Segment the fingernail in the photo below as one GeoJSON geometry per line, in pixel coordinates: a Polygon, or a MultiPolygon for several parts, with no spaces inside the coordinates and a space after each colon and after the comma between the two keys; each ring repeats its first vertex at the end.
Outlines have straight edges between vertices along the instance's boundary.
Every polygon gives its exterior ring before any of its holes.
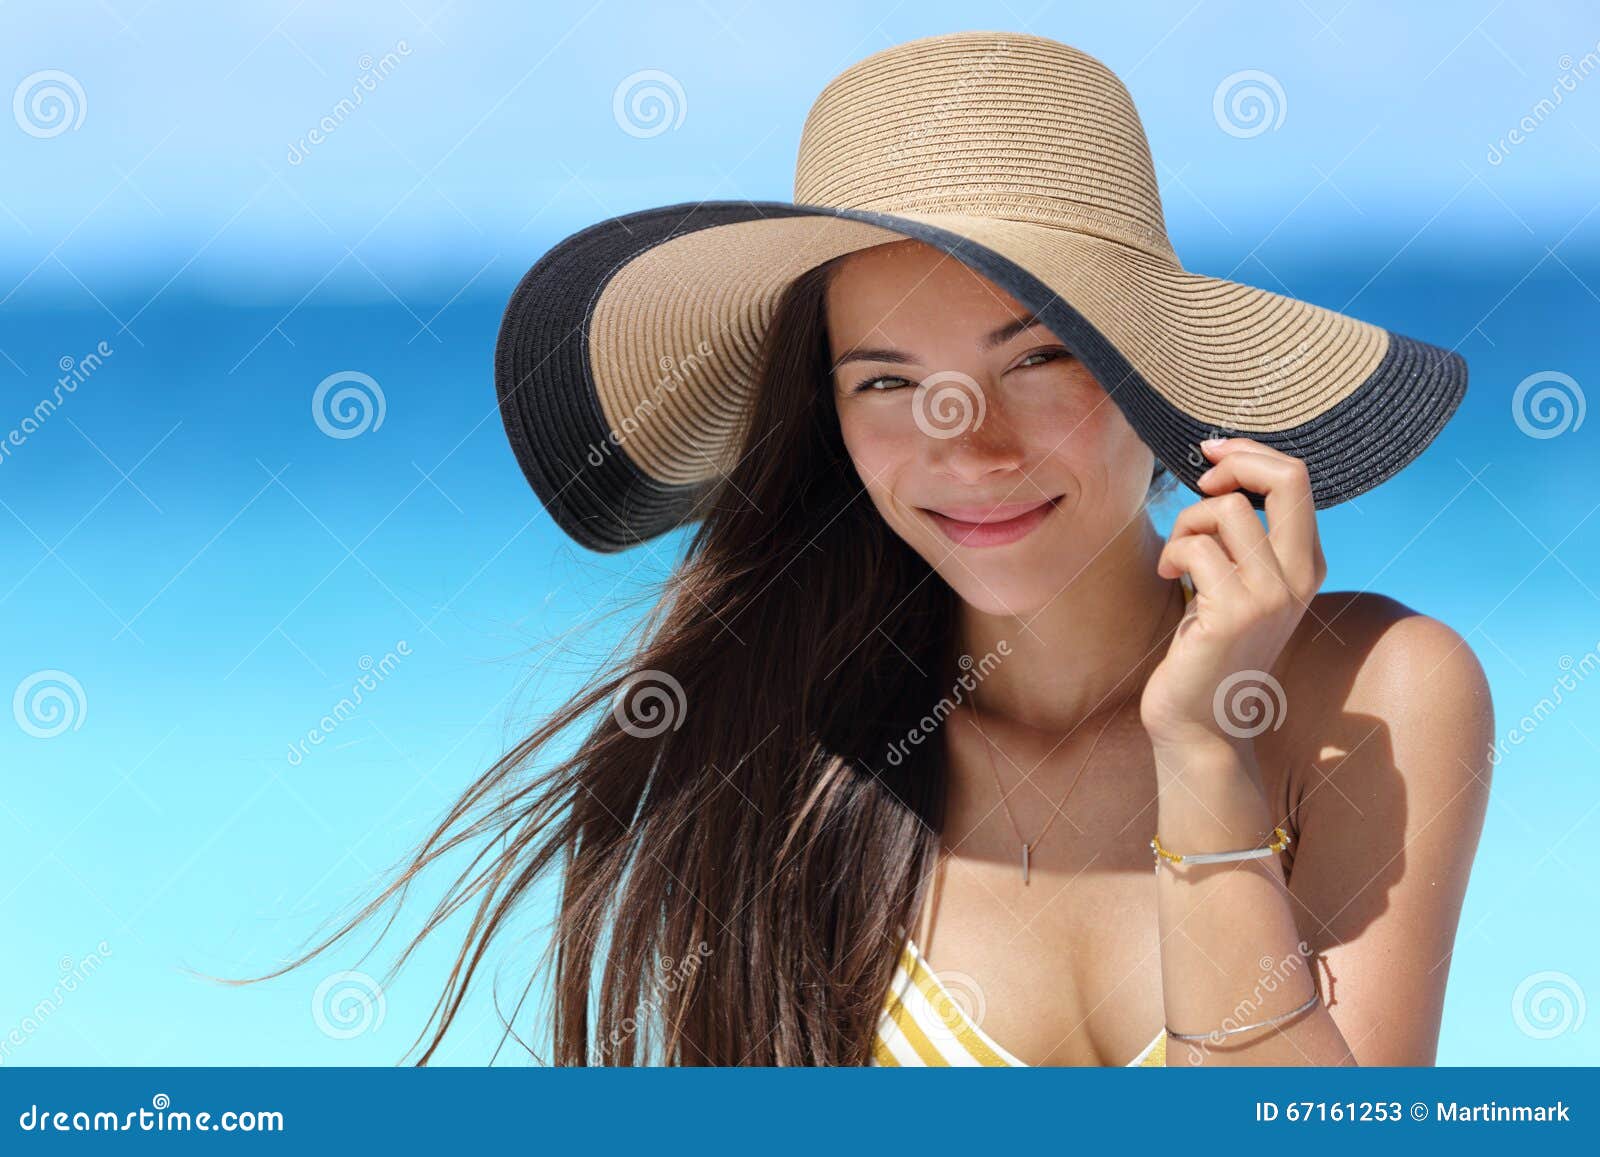
{"type": "Polygon", "coordinates": [[[1200,445],[1205,448],[1214,448],[1222,444],[1227,439],[1219,438],[1209,438],[1202,441],[1200,445]]]}

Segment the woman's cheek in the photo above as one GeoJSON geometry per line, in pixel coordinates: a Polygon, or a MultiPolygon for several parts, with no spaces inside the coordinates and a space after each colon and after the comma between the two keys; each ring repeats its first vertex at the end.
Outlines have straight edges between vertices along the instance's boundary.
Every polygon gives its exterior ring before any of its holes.
{"type": "Polygon", "coordinates": [[[915,428],[895,406],[881,405],[857,405],[841,412],[841,431],[846,448],[864,484],[870,489],[882,488],[898,471],[899,465],[914,453],[915,428]]]}
{"type": "Polygon", "coordinates": [[[1026,431],[1030,447],[1038,456],[1078,461],[1096,459],[1113,451],[1119,443],[1117,429],[1118,422],[1125,422],[1113,403],[1103,396],[1097,403],[1086,404],[1080,396],[1063,392],[1061,396],[1039,398],[1028,404],[1015,407],[1014,419],[1019,429],[1026,431]]]}

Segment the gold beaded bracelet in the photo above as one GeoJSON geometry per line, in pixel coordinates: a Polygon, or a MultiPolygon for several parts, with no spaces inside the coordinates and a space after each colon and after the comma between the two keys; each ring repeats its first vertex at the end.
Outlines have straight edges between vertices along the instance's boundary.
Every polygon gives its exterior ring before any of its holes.
{"type": "Polygon", "coordinates": [[[1200,864],[1264,858],[1283,851],[1291,841],[1290,836],[1280,827],[1273,828],[1275,839],[1267,846],[1237,851],[1180,854],[1169,851],[1162,846],[1158,834],[1153,836],[1149,844],[1155,851],[1155,870],[1159,871],[1162,858],[1166,859],[1175,864],[1182,863],[1200,864]]]}

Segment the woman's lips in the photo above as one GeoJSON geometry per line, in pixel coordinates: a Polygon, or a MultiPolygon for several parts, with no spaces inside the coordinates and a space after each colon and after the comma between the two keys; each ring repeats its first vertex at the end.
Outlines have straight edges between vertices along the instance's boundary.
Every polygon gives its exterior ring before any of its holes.
{"type": "Polygon", "coordinates": [[[1003,504],[984,507],[946,507],[938,509],[924,508],[925,512],[946,536],[958,545],[969,547],[985,547],[1002,545],[1016,541],[1028,535],[1054,511],[1057,499],[1043,501],[1003,504]]]}

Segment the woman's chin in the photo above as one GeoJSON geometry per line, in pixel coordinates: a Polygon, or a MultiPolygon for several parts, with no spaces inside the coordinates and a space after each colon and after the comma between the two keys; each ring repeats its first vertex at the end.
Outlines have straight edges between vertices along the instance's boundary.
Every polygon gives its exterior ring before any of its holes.
{"type": "Polygon", "coordinates": [[[961,600],[977,612],[991,616],[1029,618],[1043,610],[1060,590],[1059,582],[1052,584],[1042,572],[1013,566],[1008,570],[1002,567],[962,567],[952,561],[940,568],[941,575],[961,600]]]}

